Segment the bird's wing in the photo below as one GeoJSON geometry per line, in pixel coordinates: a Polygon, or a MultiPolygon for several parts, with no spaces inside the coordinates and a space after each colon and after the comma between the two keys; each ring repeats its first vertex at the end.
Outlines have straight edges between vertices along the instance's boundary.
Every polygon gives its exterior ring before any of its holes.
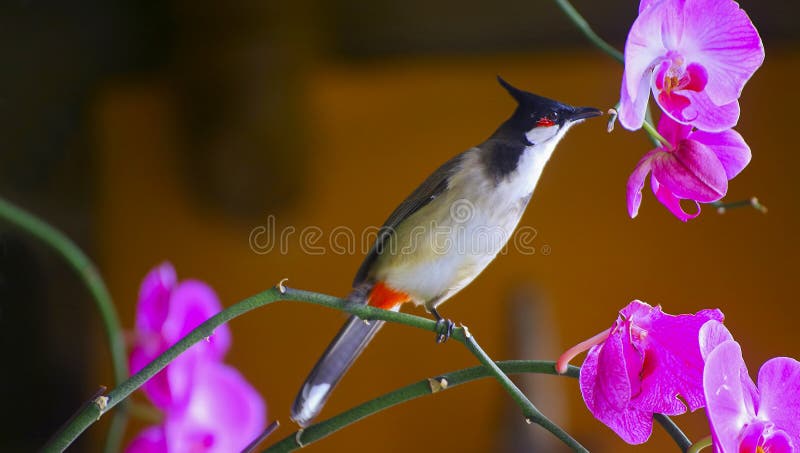
{"type": "Polygon", "coordinates": [[[436,198],[447,189],[450,177],[457,171],[465,153],[461,153],[444,163],[419,186],[392,212],[379,231],[375,243],[361,265],[354,279],[353,287],[357,287],[366,281],[371,267],[378,256],[387,240],[393,235],[396,229],[403,221],[436,198]]]}

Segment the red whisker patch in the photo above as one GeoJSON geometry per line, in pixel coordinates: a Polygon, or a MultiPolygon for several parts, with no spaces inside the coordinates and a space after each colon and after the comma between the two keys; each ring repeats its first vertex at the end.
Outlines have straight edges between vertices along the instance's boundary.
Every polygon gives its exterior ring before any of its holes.
{"type": "Polygon", "coordinates": [[[550,127],[555,125],[555,122],[549,119],[550,118],[543,117],[538,120],[536,124],[537,124],[537,127],[550,127]]]}

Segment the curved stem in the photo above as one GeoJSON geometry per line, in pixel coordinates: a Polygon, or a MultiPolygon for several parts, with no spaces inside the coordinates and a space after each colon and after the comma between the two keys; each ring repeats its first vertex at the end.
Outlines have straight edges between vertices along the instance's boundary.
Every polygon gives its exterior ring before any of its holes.
{"type": "Polygon", "coordinates": [[[711,436],[707,436],[699,440],[695,443],[690,446],[686,452],[687,453],[697,453],[701,450],[713,445],[713,441],[711,436]]]}
{"type": "MultiPolygon", "coordinates": [[[[437,324],[432,320],[399,312],[383,310],[366,305],[357,305],[346,300],[323,294],[286,288],[279,285],[279,288],[272,288],[243,300],[213,316],[200,325],[138,372],[107,394],[107,398],[96,398],[95,403],[84,406],[48,443],[42,451],[63,451],[80,435],[107,412],[126,399],[134,391],[160,371],[170,362],[191,346],[213,334],[214,330],[221,325],[252,310],[280,301],[295,301],[315,304],[347,312],[367,320],[382,320],[406,325],[437,333],[437,324]]],[[[453,330],[451,338],[466,344],[468,331],[462,327],[453,330]]],[[[487,376],[491,375],[498,379],[498,371],[503,374],[499,367],[486,368],[482,368],[487,376]]],[[[556,373],[551,362],[548,366],[548,372],[556,373]]],[[[574,377],[578,371],[571,367],[569,373],[574,377]]],[[[332,432],[348,424],[344,423],[337,426],[332,432]]],[[[525,397],[525,405],[530,404],[525,397]]],[[[416,397],[411,393],[408,398],[416,397]]],[[[431,381],[425,381],[430,387],[431,381]]],[[[550,426],[543,425],[547,430],[550,426]]],[[[481,359],[485,361],[485,355],[481,359]]]]}
{"type": "MultiPolygon", "coordinates": [[[[130,415],[127,407],[126,409],[115,412],[111,419],[111,422],[106,437],[103,453],[114,453],[122,451],[122,444],[125,432],[130,415]]],[[[125,402],[127,406],[128,401],[125,402]]]]}
{"type": "Polygon", "coordinates": [[[676,443],[683,453],[685,453],[689,449],[692,443],[686,435],[682,431],[668,416],[661,414],[654,414],[654,419],[662,425],[665,430],[676,443]]]}
{"type": "Polygon", "coordinates": [[[766,206],[762,205],[756,197],[753,197],[749,199],[736,201],[732,202],[718,201],[710,203],[710,205],[717,209],[718,214],[724,214],[727,210],[745,207],[751,207],[765,214],[768,210],[766,206]]]}
{"type": "MultiPolygon", "coordinates": [[[[655,124],[649,104],[645,112],[645,122],[653,129],[652,125],[655,124]]],[[[653,145],[657,147],[661,146],[662,141],[663,137],[656,133],[657,137],[648,132],[648,137],[653,144],[653,145]],[[661,136],[661,140],[657,138],[661,136]]],[[[671,146],[671,144],[667,146],[671,146]]]]}
{"type": "Polygon", "coordinates": [[[673,145],[657,131],[655,127],[649,122],[645,120],[642,127],[645,131],[651,138],[656,146],[663,144],[664,148],[669,150],[673,149],[673,145]]]}
{"type": "MultiPolygon", "coordinates": [[[[37,217],[0,197],[0,218],[6,221],[41,241],[61,255],[79,276],[89,291],[102,320],[110,351],[114,380],[117,385],[123,382],[129,375],[124,339],[118,315],[109,292],[97,268],[84,252],[64,234],[37,217]]],[[[124,410],[120,410],[114,415],[106,441],[105,451],[118,451],[128,418],[124,410]]]]}
{"type": "Polygon", "coordinates": [[[82,252],[78,246],[62,233],[38,218],[4,199],[0,198],[0,218],[35,237],[59,253],[75,271],[89,290],[102,319],[111,352],[115,381],[120,384],[128,375],[125,347],[120,322],[110,295],[97,269],[88,257],[82,252]]]}
{"type": "MultiPolygon", "coordinates": [[[[323,439],[339,430],[376,413],[402,403],[476,380],[494,376],[485,366],[477,366],[441,375],[432,379],[425,379],[383,395],[352,408],[329,419],[310,426],[304,430],[293,433],[267,448],[264,452],[277,453],[289,452],[323,439]],[[446,385],[432,386],[432,380],[446,385]]],[[[556,375],[553,362],[543,361],[513,360],[496,362],[495,366],[505,374],[537,373],[556,375]]],[[[579,369],[571,366],[566,375],[574,378],[578,377],[579,369]]]]}
{"type": "Polygon", "coordinates": [[[81,409],[76,415],[42,450],[48,452],[63,451],[74,442],[74,440],[99,419],[103,415],[128,397],[134,391],[160,371],[166,367],[168,363],[194,344],[213,334],[214,329],[230,320],[259,307],[281,300],[281,294],[277,289],[273,288],[246,299],[220,312],[200,325],[138,372],[123,382],[116,388],[107,394],[107,401],[104,405],[91,404],[81,409]]]}
{"type": "Polygon", "coordinates": [[[568,0],[555,0],[556,3],[569,18],[590,41],[601,50],[619,62],[624,64],[624,54],[597,35],[585,19],[572,5],[568,0]]]}
{"type": "MultiPolygon", "coordinates": [[[[586,449],[558,425],[554,423],[538,410],[522,392],[498,366],[494,361],[490,359],[478,344],[465,326],[461,326],[464,330],[466,338],[465,346],[476,356],[483,365],[501,384],[522,409],[527,423],[536,423],[549,431],[565,444],[577,452],[584,452],[589,453],[586,449]]],[[[549,370],[552,374],[556,373],[555,366],[551,364],[551,370],[549,370]]]]}
{"type": "MultiPolygon", "coordinates": [[[[403,324],[429,331],[436,332],[436,323],[432,320],[408,314],[380,309],[366,305],[353,304],[346,300],[323,294],[281,287],[271,289],[250,297],[220,312],[200,325],[146,366],[107,394],[108,400],[104,405],[90,404],[78,412],[73,420],[65,426],[63,430],[55,435],[49,444],[44,448],[48,451],[61,451],[70,445],[74,440],[103,415],[122,401],[149,379],[164,368],[171,361],[184,351],[199,341],[213,334],[214,329],[223,324],[254,309],[279,301],[291,300],[316,304],[345,311],[366,320],[381,320],[403,324]]],[[[520,393],[513,395],[531,421],[546,420],[526,398],[520,393]]],[[[467,345],[466,329],[460,327],[453,330],[451,338],[467,345]]],[[[496,378],[503,382],[503,377],[497,374],[498,370],[489,370],[496,378]]],[[[483,361],[488,360],[488,355],[477,353],[478,358],[483,361]]]]}
{"type": "MultiPolygon", "coordinates": [[[[587,451],[579,443],[541,413],[503,372],[496,366],[494,362],[482,349],[470,334],[466,326],[462,326],[453,330],[451,338],[465,345],[500,383],[522,410],[525,418],[529,423],[534,422],[545,428],[576,451],[587,451]]],[[[436,325],[434,321],[398,312],[379,310],[366,305],[360,305],[346,304],[345,310],[362,318],[370,320],[377,319],[411,325],[427,330],[436,331],[436,325]]],[[[320,302],[325,301],[329,303],[339,300],[325,295],[286,288],[286,297],[297,301],[320,302]]]]}

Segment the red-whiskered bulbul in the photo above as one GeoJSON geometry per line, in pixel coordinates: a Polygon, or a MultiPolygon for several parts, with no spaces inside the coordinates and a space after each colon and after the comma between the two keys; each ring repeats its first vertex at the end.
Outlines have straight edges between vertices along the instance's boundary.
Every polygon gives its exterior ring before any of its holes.
{"type": "MultiPolygon", "coordinates": [[[[491,262],[508,241],[530,200],[544,167],[558,143],[572,125],[587,118],[601,115],[601,111],[594,108],[570,106],[515,88],[498,76],[499,82],[518,103],[516,110],[485,142],[458,155],[443,164],[392,212],[379,233],[376,242],[356,274],[348,301],[396,311],[406,302],[422,305],[435,317],[440,328],[436,341],[445,341],[454,324],[438,315],[436,307],[466,286],[491,262]]],[[[307,378],[295,400],[291,416],[302,427],[308,426],[321,410],[335,386],[384,323],[379,321],[366,322],[352,315],[328,347],[307,378]]]]}

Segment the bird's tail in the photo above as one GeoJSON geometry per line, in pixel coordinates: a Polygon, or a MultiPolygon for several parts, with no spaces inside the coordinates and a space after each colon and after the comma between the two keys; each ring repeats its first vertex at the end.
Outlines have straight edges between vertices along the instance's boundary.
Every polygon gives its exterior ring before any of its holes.
{"type": "Polygon", "coordinates": [[[325,351],[312,370],[295,399],[291,413],[291,418],[302,427],[308,426],[315,417],[319,414],[331,393],[340,380],[385,322],[373,320],[369,324],[355,316],[351,316],[325,351]]]}

